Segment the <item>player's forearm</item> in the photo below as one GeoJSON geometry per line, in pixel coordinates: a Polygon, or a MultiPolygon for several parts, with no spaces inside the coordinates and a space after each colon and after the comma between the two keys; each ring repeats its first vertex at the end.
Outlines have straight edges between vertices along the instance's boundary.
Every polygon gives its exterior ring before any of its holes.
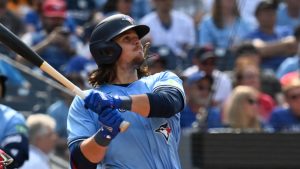
{"type": "Polygon", "coordinates": [[[83,154],[90,162],[95,163],[99,163],[103,158],[105,154],[107,148],[103,146],[98,145],[95,141],[93,136],[83,141],[80,146],[81,151],[83,154]]]}
{"type": "Polygon", "coordinates": [[[145,94],[141,94],[143,95],[133,95],[131,96],[132,100],[131,111],[134,112],[138,113],[139,114],[144,117],[148,117],[149,116],[150,108],[149,100],[147,95],[145,94]]]}
{"type": "Polygon", "coordinates": [[[184,106],[184,97],[181,92],[177,89],[173,88],[163,88],[158,90],[154,93],[150,93],[139,95],[132,95],[130,96],[132,100],[131,109],[132,112],[136,112],[144,117],[155,117],[168,118],[172,116],[182,110],[184,106]]]}

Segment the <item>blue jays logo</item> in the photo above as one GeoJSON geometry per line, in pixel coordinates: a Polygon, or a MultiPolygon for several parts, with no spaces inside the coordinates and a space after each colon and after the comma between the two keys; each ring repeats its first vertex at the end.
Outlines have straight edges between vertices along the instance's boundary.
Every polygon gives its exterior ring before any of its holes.
{"type": "Polygon", "coordinates": [[[171,134],[171,129],[168,124],[169,123],[164,123],[166,124],[162,124],[159,128],[155,130],[155,132],[160,133],[163,135],[166,140],[167,141],[168,141],[171,134]]]}
{"type": "Polygon", "coordinates": [[[126,20],[132,24],[134,24],[134,22],[133,18],[132,18],[129,16],[125,16],[121,19],[124,20],[126,20]]]}

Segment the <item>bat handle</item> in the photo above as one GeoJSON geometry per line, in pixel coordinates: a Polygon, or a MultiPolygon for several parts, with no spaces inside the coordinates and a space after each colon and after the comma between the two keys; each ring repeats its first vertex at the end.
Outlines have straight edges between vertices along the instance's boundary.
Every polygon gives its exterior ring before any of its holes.
{"type": "MultiPolygon", "coordinates": [[[[87,96],[85,94],[79,87],[75,86],[73,90],[73,92],[77,94],[77,95],[83,99],[87,96]]],[[[128,128],[130,124],[130,123],[126,121],[122,121],[119,127],[120,131],[121,132],[125,132],[128,128]]]]}

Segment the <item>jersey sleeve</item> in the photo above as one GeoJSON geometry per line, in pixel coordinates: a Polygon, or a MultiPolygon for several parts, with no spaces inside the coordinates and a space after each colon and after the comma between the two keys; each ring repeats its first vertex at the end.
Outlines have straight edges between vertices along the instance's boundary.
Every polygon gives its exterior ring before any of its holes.
{"type": "MultiPolygon", "coordinates": [[[[27,130],[25,119],[23,115],[17,112],[13,113],[10,114],[13,114],[13,118],[12,116],[5,127],[6,129],[4,137],[11,135],[18,134],[22,134],[26,136],[28,136],[28,128],[27,130]]],[[[13,111],[15,110],[11,109],[7,111],[13,111]]]]}
{"type": "Polygon", "coordinates": [[[181,94],[184,99],[184,103],[186,103],[185,94],[182,83],[182,81],[176,74],[169,71],[165,71],[167,72],[164,72],[154,75],[152,80],[150,82],[150,87],[153,93],[154,92],[161,88],[174,88],[180,91],[181,94]]]}
{"type": "Polygon", "coordinates": [[[97,114],[89,110],[84,107],[84,102],[80,97],[76,96],[73,101],[70,107],[67,121],[68,141],[68,146],[77,141],[83,140],[89,137],[95,133],[99,128],[98,120],[97,114]]]}

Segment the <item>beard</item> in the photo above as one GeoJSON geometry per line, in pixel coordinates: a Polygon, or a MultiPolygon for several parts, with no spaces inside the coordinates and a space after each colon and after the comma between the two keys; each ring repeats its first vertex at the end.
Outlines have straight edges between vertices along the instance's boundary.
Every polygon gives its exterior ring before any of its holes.
{"type": "MultiPolygon", "coordinates": [[[[138,52],[138,53],[134,58],[131,63],[133,67],[137,69],[140,68],[140,67],[145,61],[144,53],[142,52],[138,52]]],[[[140,50],[140,48],[138,47],[134,50],[140,50]]]]}
{"type": "Polygon", "coordinates": [[[146,60],[142,57],[137,57],[133,59],[132,62],[132,66],[137,69],[140,68],[141,64],[142,66],[145,61],[146,60]]]}

